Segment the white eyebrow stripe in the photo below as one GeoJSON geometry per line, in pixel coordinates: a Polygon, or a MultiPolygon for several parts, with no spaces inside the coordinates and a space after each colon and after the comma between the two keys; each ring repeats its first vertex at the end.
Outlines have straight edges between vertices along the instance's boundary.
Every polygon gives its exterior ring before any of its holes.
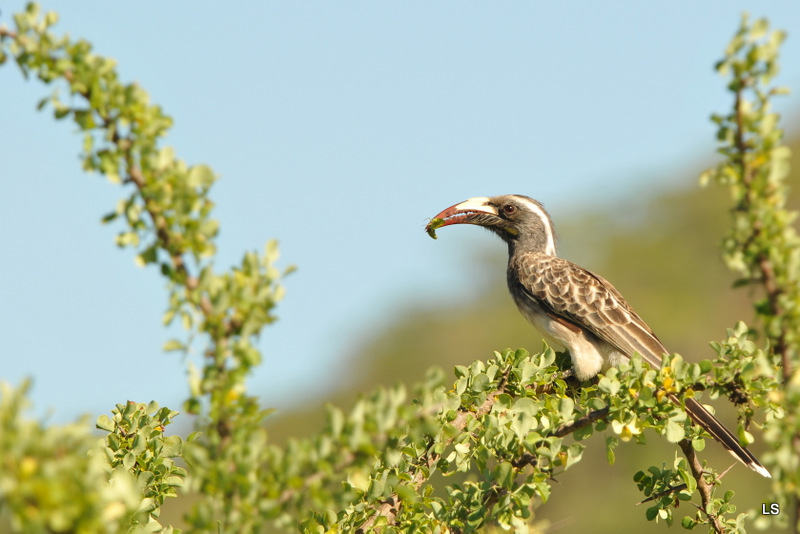
{"type": "Polygon", "coordinates": [[[545,210],[539,204],[521,196],[516,196],[515,199],[519,202],[523,204],[540,218],[542,221],[546,235],[546,242],[545,253],[551,256],[557,256],[554,231],[554,227],[551,219],[545,210]]]}

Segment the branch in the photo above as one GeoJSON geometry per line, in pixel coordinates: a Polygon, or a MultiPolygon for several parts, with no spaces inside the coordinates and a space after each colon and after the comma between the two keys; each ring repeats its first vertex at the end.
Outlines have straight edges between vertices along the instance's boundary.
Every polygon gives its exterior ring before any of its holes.
{"type": "Polygon", "coordinates": [[[693,476],[697,483],[697,487],[701,497],[702,506],[701,510],[708,518],[712,527],[717,534],[724,534],[724,529],[719,517],[708,512],[712,496],[713,483],[709,483],[704,476],[704,472],[690,440],[684,439],[678,443],[687,459],[693,476]]]}
{"type": "MultiPolygon", "coordinates": [[[[666,490],[656,493],[645,499],[635,504],[635,506],[639,506],[646,503],[658,500],[665,496],[681,491],[687,488],[687,483],[683,483],[677,485],[668,487],[666,490]]],[[[720,475],[715,478],[720,481],[737,463],[733,463],[724,471],[720,475]]]]}
{"type": "Polygon", "coordinates": [[[602,419],[607,416],[609,412],[609,408],[605,407],[589,413],[579,418],[572,422],[560,426],[552,435],[556,437],[563,437],[593,423],[598,420],[602,419]]]}
{"type": "MultiPolygon", "coordinates": [[[[749,168],[747,161],[748,148],[745,136],[742,95],[743,90],[751,84],[749,78],[740,78],[740,84],[735,93],[735,145],[742,183],[746,189],[743,198],[745,211],[750,211],[753,196],[757,193],[753,190],[753,170],[749,168]]],[[[773,267],[767,254],[764,250],[759,250],[757,254],[757,265],[769,304],[771,315],[777,317],[782,316],[784,311],[779,299],[782,290],[777,281],[773,267]]],[[[774,352],[780,356],[781,360],[784,383],[788,384],[793,372],[789,346],[787,342],[785,329],[781,328],[777,337],[774,341],[774,352]]],[[[760,235],[762,229],[760,221],[755,221],[751,234],[742,246],[743,250],[760,235]]]]}

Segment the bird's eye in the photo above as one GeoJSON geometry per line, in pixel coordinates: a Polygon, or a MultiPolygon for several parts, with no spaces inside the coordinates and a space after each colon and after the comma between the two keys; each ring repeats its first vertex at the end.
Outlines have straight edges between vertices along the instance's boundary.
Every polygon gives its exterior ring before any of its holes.
{"type": "Polygon", "coordinates": [[[513,205],[507,204],[502,207],[502,210],[504,214],[509,215],[513,215],[516,211],[516,207],[513,205]]]}

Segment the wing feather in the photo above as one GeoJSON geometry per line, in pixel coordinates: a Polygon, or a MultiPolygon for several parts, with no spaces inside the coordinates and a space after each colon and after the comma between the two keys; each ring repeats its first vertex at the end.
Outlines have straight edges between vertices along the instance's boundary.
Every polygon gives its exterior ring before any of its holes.
{"type": "Polygon", "coordinates": [[[519,256],[511,267],[516,272],[523,290],[546,309],[554,314],[585,328],[629,357],[636,351],[653,366],[660,367],[662,358],[668,351],[649,327],[633,309],[611,283],[599,276],[567,260],[542,254],[533,253],[519,256]]]}

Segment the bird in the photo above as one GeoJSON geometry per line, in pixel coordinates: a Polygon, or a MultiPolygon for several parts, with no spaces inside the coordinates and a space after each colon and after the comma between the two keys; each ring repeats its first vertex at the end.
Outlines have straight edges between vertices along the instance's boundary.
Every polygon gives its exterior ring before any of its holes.
{"type": "MultiPolygon", "coordinates": [[[[654,369],[660,368],[663,355],[670,353],[652,330],[634,310],[615,287],[604,278],[557,255],[555,227],[548,213],[540,202],[524,195],[512,194],[490,197],[475,197],[454,205],[442,211],[427,224],[426,230],[433,238],[437,228],[457,224],[479,225],[498,235],[508,246],[507,284],[512,298],[519,310],[554,351],[569,353],[575,377],[581,381],[589,380],[600,372],[625,361],[637,353],[654,369]]],[[[751,452],[741,445],[735,435],[694,398],[686,398],[683,406],[693,422],[705,430],[738,460],[762,476],[771,478],[770,473],[751,452]]],[[[679,406],[681,402],[673,395],[669,396],[679,406]]]]}

